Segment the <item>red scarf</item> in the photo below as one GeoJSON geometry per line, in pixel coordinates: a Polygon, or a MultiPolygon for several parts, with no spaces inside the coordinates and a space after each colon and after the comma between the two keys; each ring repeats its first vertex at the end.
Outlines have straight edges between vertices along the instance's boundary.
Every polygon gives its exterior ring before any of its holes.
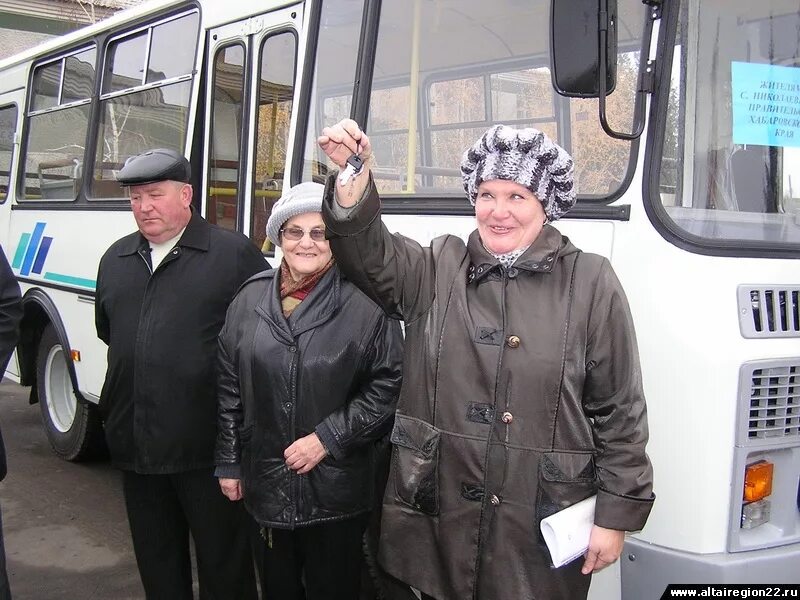
{"type": "Polygon", "coordinates": [[[308,295],[320,280],[334,264],[333,258],[320,270],[314,273],[304,277],[298,281],[294,280],[284,257],[281,262],[280,273],[280,295],[283,313],[287,319],[297,307],[308,295]]]}

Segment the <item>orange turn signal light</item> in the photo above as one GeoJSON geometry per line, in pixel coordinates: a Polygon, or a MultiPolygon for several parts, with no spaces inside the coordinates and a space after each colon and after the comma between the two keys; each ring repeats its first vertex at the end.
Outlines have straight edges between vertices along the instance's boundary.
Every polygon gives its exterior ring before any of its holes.
{"type": "Polygon", "coordinates": [[[772,491],[772,486],[774,466],[772,463],[765,461],[760,461],[747,466],[745,471],[744,488],[743,498],[745,502],[754,502],[762,499],[770,495],[772,491]]]}
{"type": "Polygon", "coordinates": [[[81,360],[81,355],[80,351],[75,349],[71,349],[71,357],[74,362],[80,362],[81,360]]]}

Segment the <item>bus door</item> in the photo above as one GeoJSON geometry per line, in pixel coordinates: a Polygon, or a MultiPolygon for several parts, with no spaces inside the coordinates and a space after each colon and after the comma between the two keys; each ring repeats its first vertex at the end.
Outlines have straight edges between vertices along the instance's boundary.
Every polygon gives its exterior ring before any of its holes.
{"type": "Polygon", "coordinates": [[[280,195],[283,185],[294,89],[299,31],[302,21],[302,5],[298,5],[270,12],[209,31],[208,87],[205,132],[204,214],[209,221],[223,227],[245,233],[267,254],[273,253],[265,234],[266,223],[272,206],[280,195]]]}

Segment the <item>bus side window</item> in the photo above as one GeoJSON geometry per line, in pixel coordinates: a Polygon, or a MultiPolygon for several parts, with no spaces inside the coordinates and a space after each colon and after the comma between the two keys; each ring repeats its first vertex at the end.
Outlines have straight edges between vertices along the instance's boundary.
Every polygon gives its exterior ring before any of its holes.
{"type": "Polygon", "coordinates": [[[184,14],[166,17],[141,29],[111,39],[108,44],[103,69],[102,91],[100,97],[100,124],[95,144],[89,194],[92,199],[125,199],[124,189],[116,182],[116,175],[129,157],[152,148],[168,148],[183,152],[185,148],[199,27],[199,14],[194,10],[184,14]]]}
{"type": "Polygon", "coordinates": [[[4,202],[7,198],[10,181],[10,173],[13,151],[14,137],[16,129],[17,119],[17,107],[13,105],[0,108],[0,203],[4,202]]]}
{"type": "Polygon", "coordinates": [[[96,72],[96,47],[91,47],[37,66],[33,69],[31,100],[31,106],[27,113],[28,121],[24,146],[25,150],[23,160],[25,175],[18,195],[21,199],[66,200],[70,201],[76,199],[80,188],[85,153],[86,137],[90,116],[91,98],[96,72]]]}

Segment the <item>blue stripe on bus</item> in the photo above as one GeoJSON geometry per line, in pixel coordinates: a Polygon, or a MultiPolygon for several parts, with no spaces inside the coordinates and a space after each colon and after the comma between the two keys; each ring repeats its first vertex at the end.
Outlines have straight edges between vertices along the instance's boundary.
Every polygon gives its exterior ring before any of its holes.
{"type": "Polygon", "coordinates": [[[38,251],[33,265],[32,272],[37,274],[41,274],[44,263],[48,253],[49,248],[52,242],[53,238],[46,236],[42,238],[42,242],[38,251]]]}
{"type": "Polygon", "coordinates": [[[19,269],[22,263],[23,258],[29,242],[31,234],[27,232],[21,235],[13,260],[12,267],[15,269],[19,269]]]}
{"type": "Polygon", "coordinates": [[[50,272],[46,272],[43,277],[46,280],[78,286],[92,289],[96,289],[96,280],[94,280],[67,275],[50,272]]]}
{"type": "Polygon", "coordinates": [[[26,276],[30,274],[34,259],[46,224],[42,222],[38,222],[34,228],[31,238],[26,251],[21,269],[20,274],[26,276]]]}

